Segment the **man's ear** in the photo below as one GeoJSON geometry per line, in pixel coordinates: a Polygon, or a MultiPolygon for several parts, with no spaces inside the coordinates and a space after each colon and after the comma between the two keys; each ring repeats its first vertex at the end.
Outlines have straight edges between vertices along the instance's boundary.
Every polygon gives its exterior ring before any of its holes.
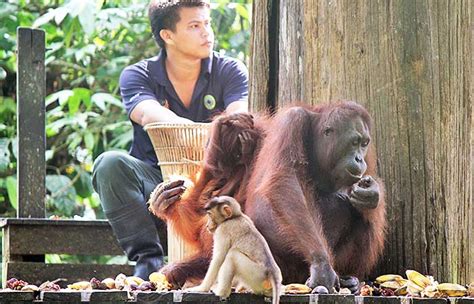
{"type": "Polygon", "coordinates": [[[170,45],[174,45],[174,42],[172,38],[172,34],[170,30],[164,29],[162,29],[159,34],[160,34],[160,36],[165,43],[170,45]]]}
{"type": "Polygon", "coordinates": [[[226,205],[224,205],[221,210],[223,215],[226,218],[224,219],[228,219],[231,218],[233,214],[232,213],[232,208],[230,206],[226,205]]]}

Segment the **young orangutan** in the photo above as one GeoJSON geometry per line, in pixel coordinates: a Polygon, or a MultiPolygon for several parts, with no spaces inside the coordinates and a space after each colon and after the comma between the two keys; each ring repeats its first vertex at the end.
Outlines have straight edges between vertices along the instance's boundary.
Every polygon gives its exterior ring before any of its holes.
{"type": "Polygon", "coordinates": [[[166,221],[168,225],[173,225],[174,229],[186,243],[196,250],[196,254],[180,262],[169,264],[161,270],[175,287],[182,287],[187,280],[197,281],[203,278],[209,265],[212,254],[212,236],[206,228],[206,220],[203,207],[209,199],[215,196],[226,195],[235,197],[239,201],[246,201],[246,187],[253,163],[255,153],[259,150],[261,141],[264,136],[263,127],[265,120],[263,116],[257,120],[251,115],[247,113],[224,115],[217,118],[211,123],[210,138],[206,149],[202,167],[198,173],[191,188],[186,189],[182,180],[167,182],[161,184],[154,190],[149,199],[150,209],[155,215],[166,221]]]}

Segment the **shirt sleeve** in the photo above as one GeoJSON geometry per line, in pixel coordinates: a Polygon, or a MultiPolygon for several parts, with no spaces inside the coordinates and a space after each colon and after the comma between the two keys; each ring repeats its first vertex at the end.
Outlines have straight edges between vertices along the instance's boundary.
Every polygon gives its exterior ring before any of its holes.
{"type": "Polygon", "coordinates": [[[143,62],[128,67],[123,70],[120,76],[120,91],[123,103],[126,110],[129,116],[133,110],[141,101],[148,100],[157,100],[157,99],[151,85],[150,80],[146,66],[147,65],[143,62]]]}
{"type": "Polygon", "coordinates": [[[249,79],[247,67],[241,62],[235,59],[231,60],[223,73],[227,78],[224,84],[223,95],[224,103],[225,107],[226,107],[233,102],[238,101],[248,101],[248,79],[249,79]]]}

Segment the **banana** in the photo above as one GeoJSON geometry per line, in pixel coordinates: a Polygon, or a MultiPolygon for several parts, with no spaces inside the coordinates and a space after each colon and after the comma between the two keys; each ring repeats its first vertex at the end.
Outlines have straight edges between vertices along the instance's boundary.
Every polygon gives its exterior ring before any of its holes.
{"type": "Polygon", "coordinates": [[[157,291],[159,291],[168,290],[172,288],[172,286],[168,281],[166,277],[163,273],[158,272],[154,272],[149,275],[149,281],[153,283],[155,286],[157,291]]]}
{"type": "Polygon", "coordinates": [[[403,284],[403,286],[399,288],[394,291],[394,294],[398,296],[404,296],[408,294],[407,285],[405,284],[407,283],[403,284]]]}
{"type": "Polygon", "coordinates": [[[115,286],[115,280],[111,278],[107,278],[103,280],[102,279],[102,283],[106,285],[108,289],[113,289],[117,288],[115,286]]]}
{"type": "Polygon", "coordinates": [[[131,285],[129,284],[134,283],[138,285],[139,285],[145,281],[141,278],[136,276],[130,276],[125,279],[125,284],[127,285],[131,285]]]}
{"type": "Polygon", "coordinates": [[[422,288],[422,289],[429,285],[431,285],[431,282],[429,278],[414,270],[407,270],[406,273],[408,280],[414,283],[422,288]]]}
{"type": "Polygon", "coordinates": [[[284,287],[284,292],[288,294],[302,294],[311,293],[311,288],[310,288],[304,284],[293,283],[285,286],[284,287]]]}
{"type": "Polygon", "coordinates": [[[407,293],[413,296],[419,296],[420,294],[423,290],[423,288],[416,284],[410,280],[406,282],[407,293]]]}
{"type": "Polygon", "coordinates": [[[439,291],[436,285],[430,285],[426,287],[425,287],[421,294],[422,297],[434,298],[438,298],[442,296],[442,295],[439,291]]]}
{"type": "Polygon", "coordinates": [[[125,279],[127,278],[125,274],[121,273],[117,275],[115,279],[115,288],[122,290],[125,286],[125,279]]]}
{"type": "Polygon", "coordinates": [[[392,274],[385,274],[387,275],[383,275],[376,278],[375,283],[377,284],[381,284],[385,282],[391,281],[395,281],[398,280],[403,279],[400,275],[392,274]]]}
{"type": "Polygon", "coordinates": [[[448,296],[453,297],[458,297],[463,296],[467,294],[467,289],[463,286],[458,284],[450,283],[443,283],[438,285],[438,290],[442,293],[448,296]]]}
{"type": "Polygon", "coordinates": [[[23,287],[22,286],[21,291],[31,291],[35,292],[39,291],[39,287],[35,285],[27,285],[23,287]]]}
{"type": "Polygon", "coordinates": [[[156,272],[154,272],[149,275],[149,281],[155,283],[167,282],[166,276],[162,273],[156,272]]]}
{"type": "Polygon", "coordinates": [[[381,284],[380,283],[380,287],[384,288],[393,289],[391,290],[396,290],[404,286],[397,281],[387,281],[381,284]]]}
{"type": "Polygon", "coordinates": [[[474,282],[471,282],[468,286],[468,296],[470,297],[474,297],[474,282]]]}
{"type": "Polygon", "coordinates": [[[68,289],[77,290],[85,290],[92,289],[90,282],[86,281],[81,281],[68,285],[67,286],[68,289]]]}

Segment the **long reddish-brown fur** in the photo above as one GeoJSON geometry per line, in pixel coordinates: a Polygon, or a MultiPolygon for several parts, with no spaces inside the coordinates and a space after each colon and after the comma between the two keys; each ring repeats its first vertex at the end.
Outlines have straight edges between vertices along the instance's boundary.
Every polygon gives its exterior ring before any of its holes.
{"type": "Polygon", "coordinates": [[[267,117],[262,115],[257,119],[251,120],[251,124],[235,115],[224,115],[214,119],[211,126],[209,141],[205,151],[205,155],[202,167],[194,179],[194,186],[187,190],[179,201],[169,206],[164,212],[156,214],[166,221],[168,225],[172,225],[176,233],[188,244],[196,250],[196,254],[179,262],[170,264],[163,269],[169,281],[178,287],[183,285],[188,280],[195,281],[203,278],[208,267],[212,253],[212,236],[206,229],[206,220],[203,208],[206,202],[212,197],[222,195],[232,196],[242,202],[246,200],[246,188],[253,163],[254,155],[259,149],[261,141],[264,136],[263,128],[267,117]],[[252,140],[249,144],[254,145],[250,155],[246,155],[246,160],[233,159],[232,156],[241,152],[241,144],[238,137],[243,131],[250,135],[252,140]]]}
{"type": "Polygon", "coordinates": [[[304,107],[282,110],[273,120],[264,143],[257,158],[249,185],[245,212],[250,216],[269,243],[271,249],[282,271],[285,282],[305,282],[309,275],[309,265],[314,261],[314,253],[326,258],[338,274],[351,275],[364,278],[374,266],[383,249],[386,220],[383,184],[376,174],[376,157],[374,149],[370,148],[365,157],[367,168],[365,175],[369,175],[379,182],[380,190],[378,208],[361,211],[355,210],[349,203],[340,201],[334,193],[323,191],[322,184],[327,184],[331,173],[324,170],[340,157],[334,153],[331,146],[326,147],[326,159],[324,164],[318,163],[311,152],[325,126],[333,120],[350,121],[356,117],[361,117],[370,130],[370,116],[361,106],[354,103],[340,103],[313,107],[304,107]]]}
{"type": "Polygon", "coordinates": [[[372,269],[383,249],[385,228],[385,208],[383,184],[376,174],[376,156],[374,148],[371,144],[365,158],[367,165],[366,175],[372,176],[380,185],[378,206],[374,209],[357,210],[331,190],[330,167],[341,156],[333,151],[338,139],[326,146],[326,160],[321,162],[316,161],[313,149],[317,144],[325,126],[333,122],[349,122],[359,116],[370,130],[371,120],[365,109],[354,103],[341,103],[334,105],[294,107],[282,110],[271,120],[266,117],[255,119],[254,134],[257,140],[254,156],[250,162],[244,165],[228,161],[228,155],[237,146],[237,135],[244,129],[237,124],[224,129],[220,120],[214,121],[203,167],[198,180],[185,198],[171,206],[161,217],[173,224],[180,235],[199,250],[196,255],[181,262],[169,265],[164,270],[169,280],[179,285],[190,279],[198,279],[203,277],[210,261],[212,238],[205,228],[202,211],[202,207],[210,197],[218,195],[233,195],[243,206],[244,211],[250,216],[266,239],[282,271],[285,282],[304,282],[309,275],[308,266],[314,262],[314,253],[326,259],[338,274],[351,275],[363,277],[372,269]]]}

